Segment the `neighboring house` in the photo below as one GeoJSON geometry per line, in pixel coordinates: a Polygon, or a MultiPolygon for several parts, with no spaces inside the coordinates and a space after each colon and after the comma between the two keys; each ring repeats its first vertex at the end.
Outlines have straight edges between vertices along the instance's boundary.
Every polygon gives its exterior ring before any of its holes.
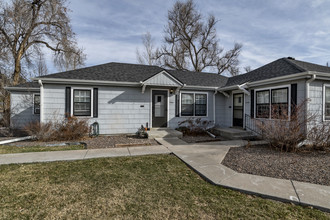
{"type": "Polygon", "coordinates": [[[230,127],[234,126],[243,127],[254,118],[263,119],[274,119],[271,113],[275,107],[281,106],[281,111],[286,110],[290,116],[293,106],[309,99],[307,110],[318,114],[320,123],[330,119],[330,68],[289,58],[282,58],[245,74],[232,77],[227,77],[216,74],[184,71],[168,70],[155,66],[118,63],[111,63],[58,73],[35,78],[34,82],[7,88],[11,93],[12,110],[14,114],[11,121],[13,127],[23,127],[27,122],[37,120],[44,122],[65,118],[66,113],[82,118],[88,119],[90,124],[96,121],[100,126],[100,134],[133,133],[142,125],[152,127],[167,127],[174,128],[178,127],[178,123],[189,118],[199,118],[210,121],[215,125],[223,127],[230,127]]]}

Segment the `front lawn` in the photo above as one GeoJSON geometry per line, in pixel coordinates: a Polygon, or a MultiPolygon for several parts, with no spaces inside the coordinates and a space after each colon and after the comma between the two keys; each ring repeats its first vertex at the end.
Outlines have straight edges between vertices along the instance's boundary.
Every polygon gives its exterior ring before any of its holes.
{"type": "Polygon", "coordinates": [[[58,146],[47,147],[45,146],[25,146],[25,147],[6,145],[0,145],[0,154],[22,153],[31,152],[35,152],[52,151],[56,151],[75,150],[80,150],[84,149],[84,146],[82,145],[76,145],[58,146]]]}
{"type": "Polygon", "coordinates": [[[172,154],[159,156],[126,157],[97,159],[66,162],[43,163],[0,166],[0,219],[115,219],[221,219],[225,218],[244,219],[329,219],[329,215],[320,211],[290,204],[282,203],[247,195],[207,183],[172,154]]]}

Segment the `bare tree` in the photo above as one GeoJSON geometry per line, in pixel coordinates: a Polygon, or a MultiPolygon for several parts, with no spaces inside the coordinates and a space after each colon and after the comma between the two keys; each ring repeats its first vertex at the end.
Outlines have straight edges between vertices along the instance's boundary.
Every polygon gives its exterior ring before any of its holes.
{"type": "Polygon", "coordinates": [[[39,54],[39,56],[36,62],[35,74],[38,76],[48,75],[46,74],[48,74],[48,70],[45,59],[44,58],[43,54],[39,54]]]}
{"type": "Polygon", "coordinates": [[[137,49],[136,51],[136,55],[138,63],[142,64],[151,65],[155,65],[160,64],[157,62],[156,55],[156,50],[154,44],[154,42],[150,33],[148,32],[142,36],[142,39],[144,50],[142,53],[137,49]]]}
{"type": "Polygon", "coordinates": [[[251,72],[252,70],[251,66],[245,66],[244,69],[245,73],[251,72]]]}
{"type": "Polygon", "coordinates": [[[157,52],[157,59],[160,59],[163,66],[174,69],[185,70],[190,70],[200,72],[207,68],[217,69],[218,73],[221,74],[227,71],[233,75],[238,74],[238,57],[241,51],[242,45],[237,43],[234,46],[234,48],[226,52],[219,46],[216,34],[216,27],[217,21],[213,15],[210,15],[205,22],[201,13],[197,11],[196,6],[192,0],[189,0],[185,2],[177,1],[168,13],[168,23],[165,29],[165,44],[157,52]]]}
{"type": "Polygon", "coordinates": [[[23,63],[29,67],[33,64],[34,59],[32,59],[34,55],[42,53],[42,49],[46,48],[54,52],[55,60],[65,60],[72,65],[71,59],[74,60],[72,68],[82,65],[84,61],[82,51],[77,46],[75,36],[70,25],[70,20],[68,16],[69,9],[65,6],[67,0],[13,0],[8,4],[1,3],[0,16],[0,36],[1,44],[10,55],[14,64],[12,76],[12,80],[13,85],[18,84],[21,77],[23,63]],[[76,56],[80,57],[78,60],[76,56]]]}
{"type": "MultiPolygon", "coordinates": [[[[65,62],[65,69],[72,69],[84,64],[85,57],[81,50],[77,46],[76,39],[71,27],[68,15],[69,10],[66,6],[66,0],[11,0],[8,4],[0,0],[0,42],[1,46],[0,53],[0,64],[5,66],[6,72],[9,75],[11,85],[16,85],[23,81],[27,78],[23,73],[28,69],[34,69],[38,64],[38,57],[45,49],[53,52],[55,65],[62,67],[65,62]],[[8,73],[10,69],[11,73],[8,73]]],[[[8,92],[5,92],[5,101],[4,114],[10,117],[10,101],[8,92]]]]}

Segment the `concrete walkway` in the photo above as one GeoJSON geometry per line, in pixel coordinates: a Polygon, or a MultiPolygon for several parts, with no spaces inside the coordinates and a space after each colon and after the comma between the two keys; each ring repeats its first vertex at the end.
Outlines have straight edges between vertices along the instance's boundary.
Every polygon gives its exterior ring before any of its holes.
{"type": "Polygon", "coordinates": [[[173,153],[203,177],[213,184],[241,191],[246,193],[253,194],[272,199],[304,205],[312,206],[325,211],[330,212],[330,186],[326,186],[308,183],[289,180],[266,177],[248,174],[239,173],[221,164],[230,147],[238,147],[246,145],[248,143],[242,140],[215,142],[189,145],[185,144],[181,145],[175,145],[178,140],[170,139],[155,139],[164,145],[173,153]]]}
{"type": "Polygon", "coordinates": [[[80,150],[62,151],[40,152],[22,153],[8,154],[4,154],[0,155],[0,164],[30,163],[39,162],[65,161],[75,160],[79,160],[95,158],[113,157],[126,156],[135,156],[157,154],[167,154],[171,153],[167,148],[161,145],[153,146],[129,147],[117,148],[95,149],[80,150]]]}
{"type": "Polygon", "coordinates": [[[0,164],[28,163],[39,162],[64,161],[108,157],[131,156],[158,154],[166,154],[173,153],[203,177],[213,184],[272,199],[304,205],[308,205],[325,211],[330,212],[330,187],[326,186],[295,181],[239,173],[221,164],[230,147],[238,147],[246,145],[247,141],[238,140],[192,144],[188,144],[180,139],[176,138],[155,138],[161,145],[155,146],[130,147],[120,148],[95,149],[85,150],[63,151],[6,154],[0,155],[0,164]]]}

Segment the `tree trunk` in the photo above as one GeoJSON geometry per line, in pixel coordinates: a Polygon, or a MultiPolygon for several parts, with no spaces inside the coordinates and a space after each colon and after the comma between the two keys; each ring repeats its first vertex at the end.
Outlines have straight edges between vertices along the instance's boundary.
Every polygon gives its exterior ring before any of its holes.
{"type": "Polygon", "coordinates": [[[10,106],[10,96],[9,92],[5,91],[4,97],[4,101],[3,118],[3,126],[8,127],[10,126],[11,111],[10,106]]]}
{"type": "Polygon", "coordinates": [[[11,84],[15,85],[19,84],[21,72],[21,68],[20,57],[19,57],[15,59],[15,67],[13,75],[13,83],[11,84]]]}

